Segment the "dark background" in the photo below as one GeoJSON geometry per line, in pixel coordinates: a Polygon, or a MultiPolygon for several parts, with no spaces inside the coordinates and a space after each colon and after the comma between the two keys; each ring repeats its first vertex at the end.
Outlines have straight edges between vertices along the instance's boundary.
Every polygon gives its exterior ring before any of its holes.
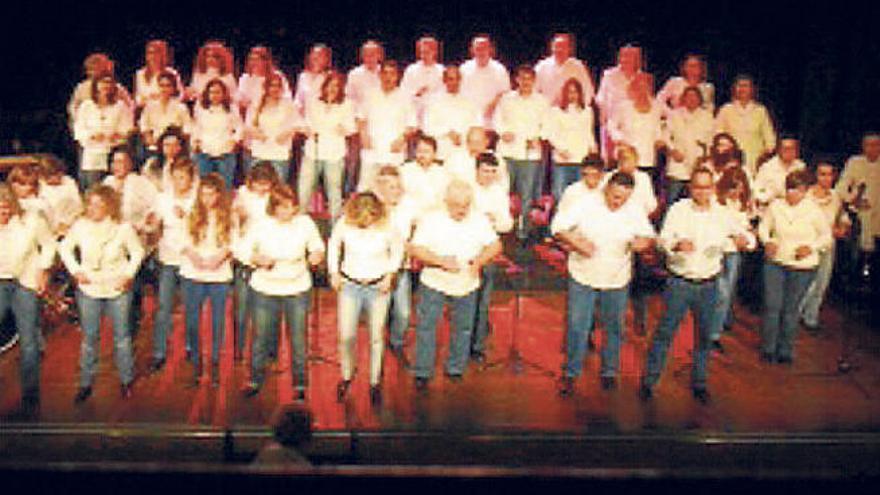
{"type": "Polygon", "coordinates": [[[313,42],[325,42],[334,49],[334,64],[345,71],[355,64],[357,47],[368,37],[383,41],[388,56],[409,64],[413,58],[413,43],[422,33],[434,34],[444,42],[444,62],[458,62],[466,58],[467,41],[476,33],[488,33],[496,40],[499,59],[509,67],[525,62],[533,63],[545,55],[550,34],[558,30],[576,33],[579,57],[587,60],[596,79],[603,68],[613,64],[617,47],[629,41],[643,45],[648,70],[654,73],[658,88],[676,69],[682,55],[693,50],[707,55],[711,80],[717,87],[716,105],[728,101],[731,79],[741,71],[756,76],[760,99],[769,107],[779,130],[801,135],[805,155],[854,152],[865,129],[880,129],[880,2],[733,2],[533,1],[529,2],[467,1],[346,1],[204,2],[192,3],[163,1],[132,3],[108,0],[58,3],[13,1],[0,8],[0,37],[3,41],[0,116],[0,149],[8,153],[11,138],[23,139],[28,152],[36,147],[70,156],[69,141],[64,123],[64,107],[74,85],[82,78],[82,60],[91,51],[106,51],[117,62],[117,77],[129,87],[135,70],[142,64],[144,42],[153,37],[167,38],[175,52],[175,64],[188,81],[195,51],[207,38],[222,38],[233,48],[238,66],[252,44],[270,45],[280,66],[292,81],[301,68],[304,53],[313,42]]]}

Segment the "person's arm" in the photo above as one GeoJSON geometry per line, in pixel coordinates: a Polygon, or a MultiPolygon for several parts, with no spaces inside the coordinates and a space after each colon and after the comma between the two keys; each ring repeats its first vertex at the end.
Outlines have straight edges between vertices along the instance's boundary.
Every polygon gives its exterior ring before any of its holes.
{"type": "Polygon", "coordinates": [[[314,222],[310,217],[306,216],[308,220],[308,231],[306,247],[308,253],[307,260],[309,265],[314,266],[319,266],[324,259],[325,253],[324,242],[314,222]]]}
{"type": "Polygon", "coordinates": [[[80,232],[83,224],[78,222],[74,223],[67,235],[63,238],[58,246],[58,253],[61,260],[68,272],[75,277],[83,272],[83,268],[74,253],[75,250],[79,245],[80,232]]]}
{"type": "Polygon", "coordinates": [[[48,286],[48,271],[54,263],[55,257],[57,250],[57,241],[48,223],[42,215],[37,215],[35,221],[35,229],[38,253],[37,262],[37,269],[38,293],[44,293],[48,286]]]}
{"type": "Polygon", "coordinates": [[[764,151],[767,153],[772,153],[776,148],[777,143],[776,139],[776,135],[773,124],[766,107],[761,106],[760,115],[760,131],[762,135],[762,139],[764,144],[764,151]]]}
{"type": "Polygon", "coordinates": [[[123,285],[129,285],[134,278],[146,254],[143,246],[134,229],[129,224],[122,224],[121,227],[122,242],[128,254],[128,260],[125,266],[124,273],[125,280],[123,285]]]}
{"type": "Polygon", "coordinates": [[[689,208],[682,203],[676,203],[671,206],[665,217],[658,240],[659,247],[670,254],[679,253],[690,253],[695,250],[694,241],[688,234],[690,223],[684,208],[689,208]]]}
{"type": "Polygon", "coordinates": [[[772,204],[765,210],[765,211],[760,220],[758,231],[758,236],[760,240],[764,245],[764,250],[767,257],[771,258],[776,255],[778,248],[778,242],[775,233],[775,209],[772,204]]]}

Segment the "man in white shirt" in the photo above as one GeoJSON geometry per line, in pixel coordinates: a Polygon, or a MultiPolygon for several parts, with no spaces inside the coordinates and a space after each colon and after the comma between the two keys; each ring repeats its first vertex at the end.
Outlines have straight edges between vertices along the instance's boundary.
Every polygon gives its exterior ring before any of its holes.
{"type": "Polygon", "coordinates": [[[752,78],[746,75],[738,75],[733,85],[731,102],[727,103],[720,108],[716,117],[716,133],[725,132],[733,136],[745,155],[746,160],[744,164],[746,170],[754,176],[758,163],[764,155],[771,154],[776,147],[776,134],[767,108],[755,100],[756,92],[755,84],[752,78]]]}
{"type": "MultiPolygon", "coordinates": [[[[488,152],[492,152],[489,148],[489,140],[488,131],[482,127],[472,127],[467,130],[465,138],[465,146],[457,150],[449,157],[444,162],[444,166],[448,171],[450,175],[467,182],[474,184],[476,180],[476,160],[479,155],[488,152]]],[[[503,181],[510,183],[508,170],[503,159],[499,163],[499,172],[503,181]]]]}
{"type": "Polygon", "coordinates": [[[594,309],[598,299],[602,321],[607,333],[607,340],[602,353],[601,377],[603,388],[608,389],[615,387],[628,293],[628,288],[632,275],[632,254],[652,250],[654,231],[644,212],[624,206],[633,192],[634,182],[631,175],[618,172],[613,175],[603,189],[603,193],[557,215],[551,225],[551,231],[562,242],[572,248],[568,261],[569,283],[567,309],[567,348],[565,370],[560,383],[560,395],[567,396],[573,392],[574,382],[581,372],[589,333],[593,326],[594,309]]]}
{"type": "MultiPolygon", "coordinates": [[[[345,95],[352,103],[357,114],[360,110],[364,100],[371,91],[379,89],[381,85],[380,80],[380,66],[384,58],[384,51],[382,45],[378,42],[373,40],[369,40],[361,46],[361,64],[357,67],[349,71],[346,81],[345,95]]],[[[320,93],[320,88],[317,88],[316,94],[320,93]]]]}
{"type": "Polygon", "coordinates": [[[589,69],[586,63],[578,59],[574,55],[575,44],[573,35],[569,33],[557,33],[553,38],[550,45],[551,55],[537,63],[535,67],[537,81],[536,86],[537,91],[543,95],[554,105],[559,102],[561,90],[566,81],[573,78],[578,81],[583,89],[584,103],[588,108],[594,99],[594,87],[589,69]]]}
{"type": "Polygon", "coordinates": [[[600,186],[604,176],[604,163],[598,155],[588,155],[582,162],[580,167],[581,178],[582,179],[566,187],[558,204],[556,210],[557,215],[561,214],[568,209],[579,207],[582,202],[600,193],[602,189],[600,186]]]}
{"type": "Polygon", "coordinates": [[[443,207],[443,203],[446,187],[454,178],[449,169],[436,159],[436,141],[432,136],[421,135],[417,138],[415,154],[415,161],[405,163],[400,169],[400,178],[413,215],[416,219],[432,211],[443,207]]]}
{"type": "Polygon", "coordinates": [[[497,146],[498,152],[508,163],[508,171],[510,175],[511,189],[516,191],[520,198],[521,206],[517,232],[517,237],[522,241],[526,240],[530,234],[531,224],[529,213],[533,203],[540,196],[540,187],[543,168],[541,164],[541,141],[550,108],[546,98],[535,91],[535,70],[527,65],[521,65],[516,70],[517,89],[505,94],[499,103],[496,113],[495,120],[500,139],[497,146]]]}
{"type": "Polygon", "coordinates": [[[666,307],[650,346],[645,373],[640,388],[640,397],[649,399],[664,367],[668,348],[688,310],[694,314],[694,340],[692,376],[692,391],[695,398],[704,404],[710,399],[706,381],[711,346],[711,336],[717,291],[716,279],[723,267],[724,248],[728,238],[733,238],[738,250],[755,244],[754,236],[743,226],[737,223],[720,204],[714,201],[714,179],[711,170],[699,167],[692,175],[690,182],[690,197],[673,204],[666,216],[660,236],[660,246],[667,252],[667,266],[672,276],[667,281],[664,296],[666,307]]]}
{"type": "Polygon", "coordinates": [[[836,187],[836,189],[842,200],[858,213],[861,226],[860,236],[858,241],[860,249],[866,253],[876,253],[876,239],[880,234],[880,133],[866,133],[862,141],[862,154],[854,156],[848,159],[836,187]]]}
{"type": "MultiPolygon", "coordinates": [[[[476,183],[474,189],[474,207],[477,212],[485,214],[495,230],[499,234],[510,232],[513,227],[513,219],[510,212],[509,184],[501,178],[498,159],[492,153],[483,153],[476,158],[476,183]]],[[[471,359],[480,364],[485,363],[485,340],[489,332],[489,306],[494,285],[494,281],[498,271],[497,264],[489,263],[484,266],[481,275],[481,283],[478,296],[477,309],[471,348],[471,359]]]]}
{"type": "Polygon", "coordinates": [[[488,36],[476,36],[471,43],[471,50],[472,58],[461,65],[462,86],[461,91],[478,109],[481,113],[485,129],[493,129],[493,115],[500,99],[510,88],[510,76],[507,70],[501,63],[494,59],[494,48],[492,42],[488,36]]]}
{"type": "Polygon", "coordinates": [[[627,45],[620,48],[618,55],[618,64],[614,67],[606,69],[603,73],[595,99],[599,110],[600,134],[600,142],[603,160],[613,156],[613,144],[610,139],[606,124],[614,115],[619,104],[627,100],[629,86],[637,74],[641,73],[642,59],[640,46],[627,45]]]}
{"type": "Polygon", "coordinates": [[[681,106],[671,111],[667,120],[667,128],[668,140],[666,176],[667,205],[673,204],[683,195],[687,183],[697,162],[705,155],[714,135],[714,119],[712,113],[702,107],[703,95],[697,87],[686,87],[680,96],[681,106]]]}
{"type": "Polygon", "coordinates": [[[806,170],[806,165],[799,157],[799,141],[793,137],[784,137],[780,140],[777,154],[761,166],[754,181],[754,196],[759,205],[763,207],[775,200],[785,196],[785,180],[789,173],[798,170],[806,170]]]}
{"type": "Polygon", "coordinates": [[[420,278],[421,285],[418,312],[415,376],[417,390],[424,390],[433,375],[436,355],[436,326],[445,305],[449,304],[451,321],[449,355],[446,365],[446,376],[453,382],[460,381],[467,364],[482,269],[501,252],[501,243],[487,216],[473,210],[473,185],[456,179],[447,186],[445,200],[446,208],[421,218],[412,241],[411,255],[425,265],[420,278]]]}
{"type": "Polygon", "coordinates": [[[435,37],[426,36],[419,39],[416,44],[417,61],[411,64],[405,69],[401,82],[401,89],[411,97],[416,110],[419,124],[421,129],[426,104],[432,96],[442,90],[444,68],[442,64],[438,63],[439,43],[435,37]]]}
{"type": "Polygon", "coordinates": [[[407,137],[416,131],[416,117],[410,98],[398,88],[399,74],[397,62],[390,60],[382,62],[380,73],[381,85],[379,89],[372,91],[366,96],[357,119],[361,142],[361,166],[358,189],[365,190],[372,184],[379,166],[383,164],[400,165],[404,161],[407,137]]]}
{"type": "Polygon", "coordinates": [[[442,81],[446,89],[435,93],[428,99],[420,127],[424,133],[434,137],[437,141],[439,158],[445,161],[456,152],[461,150],[464,144],[464,136],[469,128],[482,125],[482,118],[476,105],[461,93],[461,74],[458,66],[447,66],[443,73],[442,81]]]}

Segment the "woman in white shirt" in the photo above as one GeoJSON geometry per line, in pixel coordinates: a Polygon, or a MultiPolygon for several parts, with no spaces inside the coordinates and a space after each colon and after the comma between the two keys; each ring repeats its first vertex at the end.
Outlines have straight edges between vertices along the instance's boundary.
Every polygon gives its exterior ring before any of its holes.
{"type": "Polygon", "coordinates": [[[85,195],[86,214],[75,222],[68,234],[60,243],[59,252],[62,261],[77,283],[77,300],[83,337],[80,355],[80,372],[79,387],[74,403],[81,403],[91,396],[94,376],[99,354],[99,331],[102,314],[108,313],[112,322],[115,360],[120,375],[122,398],[130,398],[134,375],[130,323],[130,314],[132,298],[131,286],[145,253],[134,229],[128,224],[121,221],[120,203],[118,194],[109,186],[96,185],[85,195]],[[80,256],[74,255],[77,249],[80,256]]]}
{"type": "Polygon", "coordinates": [[[245,170],[249,170],[252,164],[257,161],[267,161],[271,163],[282,182],[286,183],[289,177],[292,142],[300,120],[293,102],[285,93],[284,78],[276,73],[271,73],[263,78],[265,86],[260,95],[247,112],[245,130],[245,140],[250,152],[246,160],[245,170]]]}
{"type": "Polygon", "coordinates": [[[343,217],[334,226],[328,245],[328,267],[331,285],[338,294],[338,314],[339,346],[342,377],[337,388],[337,399],[342,402],[349,393],[354,370],[356,332],[361,311],[366,311],[370,338],[370,370],[369,377],[371,402],[376,405],[381,399],[380,383],[384,348],[383,330],[387,316],[393,279],[399,268],[403,254],[403,243],[390,221],[385,207],[373,192],[364,192],[353,196],[346,205],[343,217]]]}
{"type": "Polygon", "coordinates": [[[706,80],[707,74],[706,63],[702,56],[694,54],[688,54],[680,64],[680,75],[672,77],[666,82],[657,94],[657,101],[661,104],[664,114],[668,117],[671,112],[682,105],[681,98],[686,88],[693,87],[699,91],[701,98],[700,107],[714,115],[715,105],[714,101],[715,93],[714,85],[706,80]]]}
{"type": "Polygon", "coordinates": [[[169,127],[177,127],[188,134],[191,124],[191,116],[188,108],[180,99],[178,80],[176,74],[169,71],[163,71],[155,77],[157,92],[153,95],[147,101],[139,119],[139,127],[146,156],[158,156],[158,139],[169,127]]]}
{"type": "MultiPolygon", "coordinates": [[[[92,98],[92,87],[96,78],[106,73],[114,74],[114,63],[106,54],[98,52],[99,53],[93,53],[86,57],[83,66],[84,67],[85,79],[79,82],[76,86],[67,105],[67,109],[69,120],[69,127],[72,133],[74,133],[77,112],[81,104],[92,98]]],[[[130,95],[123,85],[117,83],[117,92],[119,97],[130,109],[133,108],[133,103],[130,95]]]]}
{"type": "Polygon", "coordinates": [[[221,79],[231,99],[236,93],[237,86],[235,74],[235,65],[231,50],[219,41],[208,41],[199,50],[193,68],[191,82],[186,92],[187,100],[197,101],[204,92],[208,83],[214,79],[221,79]]]}
{"type": "Polygon", "coordinates": [[[91,98],[82,103],[75,114],[74,137],[82,147],[79,177],[80,186],[84,191],[99,182],[107,172],[109,151],[113,146],[124,143],[133,129],[133,118],[130,108],[120,99],[116,82],[112,74],[106,73],[93,79],[91,98]]]}
{"type": "Polygon", "coordinates": [[[145,48],[145,65],[136,71],[134,82],[135,101],[138,108],[144,109],[150,102],[160,99],[162,91],[159,76],[165,72],[171,75],[176,97],[181,94],[183,89],[178,72],[174,69],[171,50],[166,41],[158,38],[147,42],[145,48]]]}
{"type": "Polygon", "coordinates": [[[251,380],[245,392],[245,396],[252,396],[258,393],[264,381],[264,364],[269,351],[268,347],[281,332],[279,312],[284,315],[291,337],[291,362],[297,400],[304,400],[306,383],[306,328],[312,283],[310,268],[323,262],[325,247],[317,228],[310,217],[299,210],[293,190],[287,185],[279,185],[272,190],[267,209],[268,218],[252,227],[239,245],[239,258],[253,265],[255,269],[250,278],[250,286],[254,299],[255,319],[257,332],[252,363],[251,380]]]}
{"type": "Polygon", "coordinates": [[[187,219],[185,241],[180,268],[184,298],[186,335],[191,351],[191,358],[194,368],[193,380],[195,386],[200,386],[202,374],[200,338],[201,309],[206,299],[210,300],[212,325],[211,378],[213,387],[219,386],[219,366],[220,350],[225,337],[226,319],[226,301],[233,274],[231,261],[232,247],[235,236],[229,196],[223,177],[216,173],[210,173],[201,179],[194,206],[187,219]]]}
{"type": "Polygon", "coordinates": [[[65,235],[73,223],[83,212],[83,202],[75,180],[65,174],[65,164],[58,159],[50,158],[45,162],[40,181],[39,194],[47,206],[50,213],[48,220],[54,236],[61,237],[65,235]]]}
{"type": "Polygon", "coordinates": [[[9,310],[13,313],[21,346],[20,369],[20,379],[22,394],[21,402],[26,410],[34,410],[40,406],[40,360],[39,295],[45,292],[48,285],[48,271],[54,259],[56,246],[55,241],[44,219],[37,215],[24,213],[20,208],[15,195],[8,186],[0,184],[0,321],[4,320],[9,310]]]}
{"type": "Polygon", "coordinates": [[[149,372],[154,373],[162,369],[165,363],[168,337],[172,330],[172,313],[175,294],[182,285],[180,266],[183,259],[182,251],[186,245],[187,222],[195,200],[195,165],[188,159],[182,159],[173,162],[170,167],[171,187],[159,194],[156,201],[155,214],[151,218],[151,227],[161,232],[158,244],[158,308],[154,316],[153,351],[149,372]]]}
{"type": "Polygon", "coordinates": [[[583,87],[577,79],[571,77],[563,85],[558,100],[559,104],[550,110],[546,134],[547,139],[553,148],[553,167],[551,188],[555,203],[559,202],[566,187],[580,180],[580,164],[586,156],[597,151],[597,147],[594,132],[594,123],[592,107],[586,107],[583,87]]]}
{"type": "Polygon", "coordinates": [[[343,178],[345,170],[346,138],[356,132],[354,112],[350,102],[344,95],[345,79],[343,74],[333,71],[328,74],[320,88],[320,96],[312,100],[306,108],[305,117],[307,139],[304,145],[304,156],[298,179],[298,196],[303,205],[308,205],[320,177],[322,177],[332,222],[339,218],[342,208],[342,196],[343,178]]]}
{"type": "Polygon", "coordinates": [[[158,191],[166,191],[172,189],[171,170],[171,165],[177,160],[181,158],[189,159],[190,155],[189,150],[188,139],[180,127],[173,126],[166,129],[157,139],[157,156],[150,157],[142,167],[141,174],[151,181],[158,191]]]}
{"type": "Polygon", "coordinates": [[[227,87],[220,79],[214,79],[207,83],[202,94],[200,101],[195,107],[192,137],[195,159],[201,176],[214,172],[218,173],[225,179],[227,189],[232,187],[235,172],[236,160],[235,152],[240,142],[243,126],[238,112],[233,107],[227,87]]]}
{"type": "Polygon", "coordinates": [[[702,159],[706,154],[714,132],[714,121],[712,113],[703,107],[704,96],[697,87],[690,86],[683,89],[679,100],[680,105],[668,115],[667,126],[669,141],[668,158],[666,170],[667,188],[667,204],[672,205],[684,194],[692,173],[698,161],[702,159]]]}
{"type": "Polygon", "coordinates": [[[759,234],[764,246],[765,259],[764,268],[764,311],[762,319],[762,333],[761,354],[763,361],[789,364],[793,361],[794,341],[799,325],[799,306],[815,275],[821,252],[827,250],[833,241],[829,222],[817,205],[806,197],[811,178],[808,171],[794,171],[787,176],[785,186],[785,197],[773,201],[766,210],[759,227],[759,234]]]}
{"type": "Polygon", "coordinates": [[[299,75],[296,82],[296,91],[294,97],[294,101],[300,113],[304,118],[308,111],[308,107],[314,99],[317,99],[327,77],[332,69],[332,50],[326,45],[319,43],[311,47],[305,58],[304,69],[299,75]]]}
{"type": "Polygon", "coordinates": [[[291,93],[287,79],[282,72],[276,69],[270,49],[264,46],[255,46],[250,49],[245,62],[244,72],[239,78],[237,91],[234,98],[243,114],[251,107],[259,104],[265,94],[266,82],[267,77],[278,77],[282,86],[279,95],[288,100],[292,99],[291,93]]]}
{"type": "Polygon", "coordinates": [[[19,206],[23,212],[35,214],[41,216],[48,221],[51,212],[48,204],[39,195],[39,174],[35,165],[16,165],[9,173],[6,179],[7,183],[17,198],[19,206]]]}

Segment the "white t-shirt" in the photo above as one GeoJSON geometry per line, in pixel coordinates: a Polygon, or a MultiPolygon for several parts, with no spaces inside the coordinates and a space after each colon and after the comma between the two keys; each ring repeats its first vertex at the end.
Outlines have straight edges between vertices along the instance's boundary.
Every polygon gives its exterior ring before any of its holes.
{"type": "Polygon", "coordinates": [[[483,120],[483,126],[489,129],[493,129],[492,115],[486,115],[487,108],[497,96],[511,90],[510,76],[506,68],[500,62],[490,59],[486,66],[480,67],[475,60],[471,59],[463,63],[460,68],[461,78],[461,93],[475,105],[483,120]]]}
{"type": "Polygon", "coordinates": [[[324,252],[324,244],[315,224],[307,214],[296,215],[290,222],[282,222],[272,217],[263,220],[252,228],[240,243],[238,247],[239,252],[238,257],[250,265],[254,255],[258,253],[273,260],[274,264],[271,269],[259,268],[255,269],[250,279],[250,286],[260,293],[273,296],[286,296],[299,294],[311,288],[312,280],[307,259],[309,253],[324,252]]]}

